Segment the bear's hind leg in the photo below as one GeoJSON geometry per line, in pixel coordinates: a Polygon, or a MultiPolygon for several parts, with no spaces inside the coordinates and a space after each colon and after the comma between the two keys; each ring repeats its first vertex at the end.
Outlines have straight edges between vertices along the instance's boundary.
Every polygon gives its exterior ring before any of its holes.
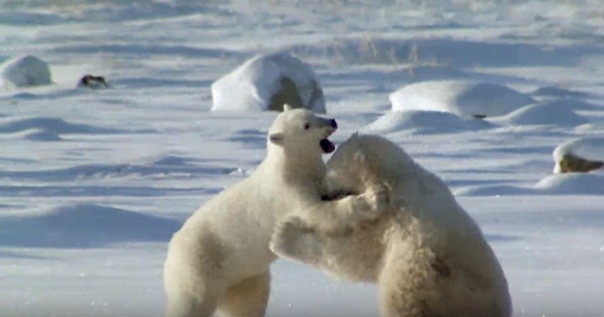
{"type": "Polygon", "coordinates": [[[265,315],[270,292],[270,272],[267,271],[266,273],[246,279],[235,285],[228,288],[223,298],[218,305],[218,310],[226,316],[231,317],[261,317],[265,315]]]}
{"type": "Polygon", "coordinates": [[[202,298],[199,294],[185,293],[183,292],[179,294],[168,294],[168,300],[165,312],[164,317],[210,317],[214,314],[220,294],[214,293],[206,293],[202,298]]]}
{"type": "Polygon", "coordinates": [[[222,258],[219,253],[210,251],[219,249],[208,239],[203,240],[205,248],[197,250],[197,254],[188,251],[188,245],[182,246],[182,242],[176,234],[169,246],[168,255],[164,265],[164,285],[167,301],[165,317],[211,317],[215,312],[219,299],[223,297],[226,283],[223,277],[224,273],[222,269],[222,258]]]}
{"type": "Polygon", "coordinates": [[[381,272],[379,276],[379,297],[381,316],[386,317],[454,317],[442,314],[442,308],[439,302],[441,291],[436,288],[437,273],[434,267],[435,256],[429,249],[415,248],[416,242],[411,239],[402,244],[391,247],[388,252],[381,272]]]}

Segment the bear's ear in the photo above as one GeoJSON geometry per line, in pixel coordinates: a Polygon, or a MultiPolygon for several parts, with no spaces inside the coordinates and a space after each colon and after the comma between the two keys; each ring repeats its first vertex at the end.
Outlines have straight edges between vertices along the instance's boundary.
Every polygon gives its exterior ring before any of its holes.
{"type": "Polygon", "coordinates": [[[290,105],[286,104],[284,104],[283,107],[284,112],[287,111],[289,111],[293,109],[290,105]]]}
{"type": "Polygon", "coordinates": [[[277,145],[282,145],[284,140],[284,135],[281,133],[271,133],[269,136],[269,141],[274,144],[277,145]]]}
{"type": "Polygon", "coordinates": [[[359,147],[358,142],[359,144],[359,139],[358,132],[356,132],[352,134],[346,142],[351,144],[355,144],[356,147],[359,147]]]}

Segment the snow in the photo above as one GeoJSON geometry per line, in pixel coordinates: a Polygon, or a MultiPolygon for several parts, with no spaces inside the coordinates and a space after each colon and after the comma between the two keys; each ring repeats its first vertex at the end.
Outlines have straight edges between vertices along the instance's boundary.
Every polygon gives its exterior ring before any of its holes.
{"type": "Polygon", "coordinates": [[[493,126],[488,123],[479,119],[464,119],[459,117],[452,113],[436,111],[430,111],[413,110],[409,111],[404,111],[388,112],[364,128],[364,131],[368,133],[389,133],[403,131],[407,131],[411,133],[418,134],[447,133],[454,133],[458,131],[468,131],[485,129],[493,126]]]}
{"type": "Polygon", "coordinates": [[[588,120],[575,112],[570,108],[549,104],[538,104],[526,106],[514,111],[511,113],[502,117],[491,120],[493,122],[511,125],[542,125],[565,126],[576,126],[584,124],[588,122],[588,120]]]}
{"type": "Polygon", "coordinates": [[[583,97],[587,97],[587,94],[583,92],[566,89],[561,87],[553,86],[545,86],[535,89],[531,94],[532,96],[549,97],[567,98],[576,97],[582,98],[583,97]]]}
{"type": "Polygon", "coordinates": [[[488,186],[470,186],[456,190],[456,195],[472,197],[478,196],[498,196],[507,195],[514,196],[537,195],[549,196],[562,195],[584,196],[599,195],[604,195],[604,174],[599,173],[572,173],[548,175],[533,185],[529,186],[500,185],[488,186]]]}
{"type": "Polygon", "coordinates": [[[45,85],[51,84],[51,75],[48,63],[33,55],[23,55],[14,57],[4,62],[0,66],[0,87],[6,89],[18,87],[45,85]]]}
{"type": "MultiPolygon", "coordinates": [[[[165,300],[162,287],[162,267],[169,235],[202,204],[250,173],[264,157],[267,130],[276,114],[253,105],[252,111],[218,111],[213,111],[212,84],[255,57],[287,52],[313,70],[313,78],[321,83],[330,117],[337,118],[340,129],[330,138],[338,144],[358,130],[381,134],[401,145],[415,160],[444,179],[461,204],[478,223],[501,262],[513,297],[514,316],[597,317],[604,315],[604,250],[602,172],[552,174],[552,151],[569,140],[604,138],[604,51],[601,47],[604,11],[599,1],[525,0],[520,1],[472,0],[404,1],[264,1],[254,0],[204,1],[182,0],[150,1],[37,1],[5,0],[0,11],[0,61],[29,54],[41,57],[50,65],[53,85],[0,89],[0,316],[76,316],[161,316],[165,300]],[[408,97],[434,101],[408,111],[391,111],[388,94],[416,85],[434,88],[408,97]],[[76,89],[77,81],[85,74],[103,75],[111,85],[105,89],[76,89]],[[497,103],[507,112],[477,120],[455,111],[490,110],[497,103]],[[465,92],[471,103],[458,103],[465,92]]],[[[272,292],[267,316],[379,316],[375,286],[336,280],[310,267],[279,259],[273,266],[272,292]]],[[[232,103],[251,99],[252,87],[236,86],[227,92],[232,103]]],[[[571,148],[584,154],[600,156],[595,146],[571,148]]],[[[279,75],[292,67],[275,66],[279,75]]],[[[271,94],[264,88],[262,98],[271,94]]]]}
{"type": "Polygon", "coordinates": [[[75,204],[66,206],[61,206],[48,211],[33,214],[6,216],[0,218],[0,245],[12,247],[37,248],[83,248],[98,247],[118,243],[144,241],[164,241],[170,238],[173,232],[179,228],[181,223],[177,221],[120,209],[90,204],[75,204]]]}
{"type": "Polygon", "coordinates": [[[481,82],[474,82],[466,80],[444,80],[442,81],[428,81],[412,84],[404,87],[391,94],[389,98],[392,106],[392,111],[415,110],[425,110],[449,112],[465,117],[480,116],[497,116],[506,114],[532,102],[532,98],[503,85],[481,82]]]}
{"type": "Polygon", "coordinates": [[[28,140],[49,141],[57,141],[61,139],[61,135],[76,134],[93,134],[116,133],[120,133],[120,129],[109,129],[90,126],[83,124],[76,124],[67,122],[60,118],[46,117],[33,117],[27,118],[11,117],[13,118],[0,119],[0,133],[5,133],[5,136],[9,136],[15,133],[17,138],[21,137],[28,140]]]}
{"type": "Polygon", "coordinates": [[[283,77],[292,80],[299,93],[302,107],[321,113],[325,113],[325,102],[322,91],[315,74],[311,66],[285,52],[271,54],[256,56],[239,67],[212,84],[212,95],[213,103],[212,110],[217,111],[223,110],[232,111],[249,111],[268,110],[271,100],[281,89],[283,77]]]}
{"type": "Polygon", "coordinates": [[[583,173],[569,173],[564,175],[560,174],[555,175],[551,175],[543,179],[536,184],[535,188],[552,194],[587,195],[604,195],[604,175],[596,173],[585,174],[583,173]]]}

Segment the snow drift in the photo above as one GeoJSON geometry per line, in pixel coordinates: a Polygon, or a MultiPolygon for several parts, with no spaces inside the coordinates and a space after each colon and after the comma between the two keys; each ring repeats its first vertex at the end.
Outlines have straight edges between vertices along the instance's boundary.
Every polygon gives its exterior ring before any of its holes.
{"type": "Polygon", "coordinates": [[[77,204],[57,207],[47,211],[30,215],[13,215],[0,217],[0,246],[25,247],[83,248],[92,247],[99,247],[110,244],[124,242],[140,242],[167,241],[180,226],[180,222],[173,220],[110,207],[88,204],[77,204]]]}
{"type": "Polygon", "coordinates": [[[492,122],[497,123],[511,125],[549,125],[563,127],[575,126],[587,123],[587,119],[574,112],[571,107],[556,106],[548,103],[543,104],[534,104],[520,108],[507,115],[491,120],[492,122]]]}
{"type": "Polygon", "coordinates": [[[454,114],[445,112],[433,111],[409,110],[411,111],[403,111],[389,112],[367,126],[363,129],[369,133],[389,133],[403,131],[408,131],[414,133],[428,134],[445,133],[451,133],[465,131],[472,131],[491,127],[492,125],[480,119],[467,119],[461,118],[454,114]]]}
{"type": "Polygon", "coordinates": [[[466,117],[487,117],[504,115],[521,107],[534,102],[531,97],[502,85],[462,80],[440,80],[438,81],[427,81],[408,85],[391,94],[389,98],[394,111],[412,110],[423,110],[449,112],[466,117]]]}
{"type": "Polygon", "coordinates": [[[523,195],[528,196],[541,195],[545,196],[566,195],[604,195],[604,173],[595,173],[579,173],[557,174],[549,175],[540,180],[536,184],[529,186],[501,185],[475,186],[469,186],[455,190],[455,196],[461,196],[479,197],[482,196],[519,196],[523,195]]]}
{"type": "Polygon", "coordinates": [[[120,133],[124,133],[124,130],[112,129],[98,127],[82,124],[71,123],[59,118],[49,117],[31,117],[27,118],[21,117],[12,117],[0,119],[0,136],[7,134],[15,137],[33,141],[57,141],[61,140],[61,135],[68,134],[97,134],[120,133]]]}
{"type": "Polygon", "coordinates": [[[581,173],[572,173],[568,174],[558,174],[547,176],[535,185],[535,189],[545,194],[555,194],[578,195],[604,195],[604,174],[598,173],[591,173],[587,174],[581,173]]]}

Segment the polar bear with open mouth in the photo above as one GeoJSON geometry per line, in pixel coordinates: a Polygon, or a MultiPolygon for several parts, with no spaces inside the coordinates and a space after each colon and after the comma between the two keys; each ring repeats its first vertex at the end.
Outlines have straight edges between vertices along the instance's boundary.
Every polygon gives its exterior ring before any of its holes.
{"type": "Polygon", "coordinates": [[[237,317],[259,317],[264,316],[269,296],[270,276],[269,266],[277,257],[269,248],[269,241],[277,223],[289,215],[305,212],[318,213],[312,217],[322,219],[320,229],[329,231],[343,224],[354,223],[366,218],[371,218],[388,209],[388,192],[382,189],[370,190],[361,194],[328,201],[320,199],[323,193],[322,184],[327,169],[321,155],[334,151],[335,145],[327,138],[338,128],[335,120],[320,117],[308,110],[286,108],[284,112],[278,115],[270,129],[267,144],[267,156],[254,172],[247,178],[225,190],[209,201],[190,217],[171,240],[164,268],[164,284],[167,297],[166,317],[210,317],[218,309],[224,316],[237,317]]]}

